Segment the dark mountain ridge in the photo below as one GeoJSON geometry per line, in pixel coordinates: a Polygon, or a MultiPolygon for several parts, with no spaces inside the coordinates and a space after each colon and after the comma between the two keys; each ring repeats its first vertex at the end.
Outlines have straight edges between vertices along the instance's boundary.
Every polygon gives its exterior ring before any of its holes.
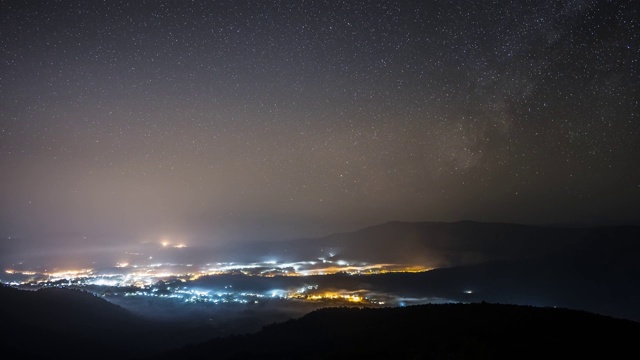
{"type": "MultiPolygon", "coordinates": [[[[336,288],[371,289],[416,297],[440,297],[456,301],[487,301],[544,306],[559,306],[626,318],[640,321],[640,275],[640,227],[630,226],[586,227],[570,228],[465,221],[453,223],[429,222],[402,222],[394,221],[347,233],[340,233],[321,238],[297,240],[255,245],[262,251],[273,255],[282,254],[291,259],[313,259],[323,255],[328,259],[359,259],[368,262],[418,264],[437,268],[424,274],[390,274],[372,277],[353,277],[338,275],[327,278],[319,277],[308,280],[324,287],[333,284],[336,288]]],[[[282,279],[283,287],[290,283],[296,283],[298,279],[282,279]]],[[[249,283],[260,282],[248,278],[249,283]]]]}
{"type": "Polygon", "coordinates": [[[79,290],[56,288],[45,288],[35,291],[17,289],[4,285],[0,285],[0,312],[1,326],[0,345],[5,353],[20,354],[22,358],[37,358],[66,359],[83,358],[105,359],[114,357],[128,358],[163,349],[168,349],[196,341],[202,341],[217,334],[215,329],[203,327],[194,327],[187,324],[158,322],[143,318],[90,293],[79,290]]]}
{"type": "Polygon", "coordinates": [[[559,227],[465,221],[448,223],[444,222],[407,222],[393,221],[351,232],[334,234],[324,237],[261,243],[242,244],[240,248],[231,246],[219,252],[230,258],[255,262],[255,253],[265,257],[274,257],[284,262],[323,258],[329,259],[333,256],[340,259],[376,263],[406,263],[421,264],[432,267],[450,267],[476,264],[492,260],[518,260],[571,251],[577,247],[588,250],[587,246],[602,245],[602,241],[613,241],[615,246],[622,244],[627,248],[640,249],[640,245],[635,240],[640,238],[640,227],[634,226],[590,227],[559,227]]]}
{"type": "MultiPolygon", "coordinates": [[[[438,269],[421,273],[395,273],[376,275],[350,275],[342,273],[327,276],[266,278],[230,275],[197,279],[194,284],[231,282],[240,289],[287,288],[316,283],[322,288],[365,289],[418,298],[441,297],[455,302],[474,303],[483,302],[569,308],[640,321],[640,262],[636,260],[640,251],[640,228],[629,226],[585,228],[565,228],[467,222],[451,223],[418,223],[390,222],[351,233],[335,234],[324,238],[261,244],[250,251],[284,255],[294,258],[360,259],[404,263],[421,260],[428,264],[441,264],[438,269]]],[[[9,351],[39,358],[118,357],[129,358],[204,340],[221,333],[215,329],[154,322],[134,315],[100,298],[81,291],[51,288],[37,291],[23,291],[3,286],[0,290],[2,326],[2,346],[9,351]]],[[[421,323],[444,328],[451,334],[441,339],[444,347],[434,345],[425,350],[403,338],[420,343],[443,336],[433,332],[419,332],[423,339],[407,333],[403,326],[419,326],[408,318],[401,323],[366,311],[357,314],[371,314],[373,320],[360,319],[353,323],[334,319],[337,328],[365,335],[342,334],[337,338],[309,329],[304,320],[300,328],[285,336],[295,340],[293,351],[283,350],[288,345],[273,339],[281,348],[269,347],[270,326],[255,338],[239,337],[214,341],[222,351],[220,356],[289,358],[295,356],[339,357],[343,350],[350,354],[394,356],[466,356],[470,354],[495,358],[505,356],[498,344],[499,340],[519,344],[512,351],[520,351],[536,342],[548,343],[547,352],[562,334],[542,338],[513,324],[494,324],[480,313],[469,314],[471,323],[486,324],[490,338],[483,335],[460,333],[438,317],[424,318],[421,323]],[[501,327],[513,328],[526,334],[524,338],[511,338],[501,327]],[[380,348],[364,346],[386,342],[389,347],[380,348]],[[309,354],[302,352],[304,343],[312,350],[309,354]],[[327,351],[313,352],[323,343],[327,351]],[[313,344],[310,339],[319,337],[323,342],[313,344]],[[403,335],[395,335],[387,329],[395,329],[403,335]]],[[[530,326],[553,327],[559,322],[569,331],[574,331],[566,318],[558,319],[553,315],[547,323],[533,322],[530,326]]],[[[595,338],[579,328],[577,333],[593,342],[602,341],[609,335],[594,329],[595,338]]],[[[452,324],[466,330],[470,325],[446,310],[452,324]]],[[[593,348],[593,352],[608,355],[605,348],[593,348]]],[[[610,333],[625,335],[614,325],[610,333]]],[[[322,332],[331,333],[327,325],[321,325],[322,332]]],[[[494,316],[511,317],[500,310],[494,316]]],[[[443,309],[469,309],[464,307],[437,307],[443,309]]],[[[616,347],[625,348],[627,343],[613,343],[616,347]]],[[[593,329],[583,318],[584,329],[593,329]]],[[[319,312],[332,318],[334,312],[319,312]]],[[[390,315],[396,310],[384,309],[390,315]]]]}
{"type": "Polygon", "coordinates": [[[298,319],[268,326],[258,333],[214,339],[202,344],[189,346],[159,355],[154,359],[198,359],[205,358],[228,359],[337,359],[356,358],[395,359],[442,359],[446,358],[473,359],[523,358],[528,359],[568,357],[636,357],[640,353],[635,344],[640,332],[640,323],[601,316],[573,310],[481,303],[468,304],[425,305],[382,309],[330,308],[314,311],[298,319]]]}

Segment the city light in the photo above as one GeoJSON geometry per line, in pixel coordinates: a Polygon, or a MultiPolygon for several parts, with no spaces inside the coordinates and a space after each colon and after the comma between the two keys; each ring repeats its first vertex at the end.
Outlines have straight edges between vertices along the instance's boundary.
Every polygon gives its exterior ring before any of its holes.
{"type": "MultiPolygon", "coordinates": [[[[153,256],[137,253],[138,260],[119,261],[109,268],[55,269],[38,271],[34,269],[5,269],[6,279],[0,278],[1,282],[17,287],[33,289],[51,287],[79,288],[110,299],[144,297],[177,301],[186,305],[193,304],[209,304],[213,306],[221,304],[259,304],[265,301],[292,301],[331,305],[378,306],[399,303],[400,295],[375,293],[361,289],[330,289],[313,283],[289,288],[262,290],[244,288],[236,290],[233,284],[215,285],[216,279],[232,275],[224,279],[261,278],[265,280],[289,277],[312,278],[323,275],[343,274],[353,276],[367,276],[380,274],[408,272],[423,272],[431,269],[422,266],[384,263],[380,264],[360,263],[332,257],[292,262],[281,262],[273,258],[260,262],[226,262],[210,263],[199,265],[168,262],[153,262],[153,256]],[[204,280],[206,285],[200,284],[204,280]]],[[[183,244],[173,245],[165,240],[161,243],[163,248],[184,248],[183,244]]]]}

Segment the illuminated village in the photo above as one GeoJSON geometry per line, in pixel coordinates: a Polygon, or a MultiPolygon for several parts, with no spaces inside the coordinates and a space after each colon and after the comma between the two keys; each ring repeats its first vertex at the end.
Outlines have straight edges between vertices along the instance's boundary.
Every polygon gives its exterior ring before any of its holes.
{"type": "MultiPolygon", "coordinates": [[[[146,263],[140,264],[124,262],[117,262],[113,267],[100,269],[89,268],[81,269],[43,269],[38,271],[30,269],[6,269],[0,278],[2,282],[18,288],[32,290],[49,287],[58,287],[84,290],[116,303],[128,299],[143,298],[201,305],[236,304],[255,304],[278,301],[315,303],[319,305],[352,306],[402,306],[408,301],[399,294],[384,293],[371,289],[353,288],[345,289],[331,284],[330,276],[364,277],[393,273],[415,273],[431,270],[425,267],[394,264],[373,264],[349,262],[345,260],[320,258],[308,261],[288,262],[221,263],[198,265],[193,264],[153,263],[153,256],[145,257],[146,263]]],[[[412,299],[414,303],[430,302],[434,299],[412,299]]],[[[163,242],[162,247],[171,246],[163,242]]],[[[181,245],[172,248],[185,248],[181,245]]]]}

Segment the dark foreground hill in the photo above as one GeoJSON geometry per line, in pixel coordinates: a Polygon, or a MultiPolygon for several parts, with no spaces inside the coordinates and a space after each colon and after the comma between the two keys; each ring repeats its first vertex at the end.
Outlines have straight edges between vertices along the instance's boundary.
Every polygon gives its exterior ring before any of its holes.
{"type": "Polygon", "coordinates": [[[637,340],[640,336],[640,323],[571,310],[525,306],[476,303],[468,304],[424,305],[385,309],[331,308],[318,310],[298,319],[268,326],[258,333],[216,339],[159,355],[153,359],[385,359],[495,359],[586,358],[638,358],[640,351],[637,346],[637,340]]]}
{"type": "Polygon", "coordinates": [[[0,284],[0,347],[5,354],[16,354],[16,358],[51,359],[87,359],[128,358],[173,348],[196,341],[201,341],[213,337],[216,333],[215,329],[203,327],[196,328],[185,324],[158,322],[139,317],[120,307],[85,291],[56,288],[50,288],[33,291],[20,290],[0,284]]]}

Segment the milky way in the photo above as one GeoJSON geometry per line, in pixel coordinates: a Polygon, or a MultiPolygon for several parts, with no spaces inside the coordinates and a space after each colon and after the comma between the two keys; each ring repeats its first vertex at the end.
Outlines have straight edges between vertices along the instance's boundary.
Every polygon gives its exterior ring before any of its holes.
{"type": "Polygon", "coordinates": [[[154,241],[166,236],[193,243],[204,243],[317,236],[392,220],[419,221],[471,220],[528,223],[640,223],[640,26],[639,1],[314,1],[3,1],[0,7],[0,237],[35,241],[88,243],[154,241]]]}

